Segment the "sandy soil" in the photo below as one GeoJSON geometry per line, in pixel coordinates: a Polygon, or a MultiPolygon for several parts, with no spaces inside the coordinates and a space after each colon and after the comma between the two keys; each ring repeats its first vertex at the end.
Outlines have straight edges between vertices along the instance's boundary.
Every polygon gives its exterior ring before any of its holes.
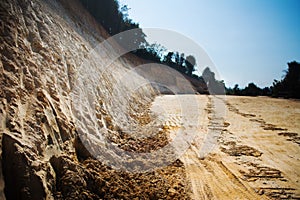
{"type": "Polygon", "coordinates": [[[180,158],[185,164],[187,176],[190,182],[191,199],[300,199],[300,122],[300,101],[280,99],[275,99],[264,97],[206,96],[196,95],[197,101],[194,101],[195,95],[182,95],[180,96],[165,96],[157,98],[152,106],[155,113],[164,113],[166,124],[171,131],[171,138],[175,138],[178,129],[183,127],[186,135],[194,134],[193,139],[190,143],[190,147],[180,158]],[[197,107],[191,102],[197,102],[197,107]]]}

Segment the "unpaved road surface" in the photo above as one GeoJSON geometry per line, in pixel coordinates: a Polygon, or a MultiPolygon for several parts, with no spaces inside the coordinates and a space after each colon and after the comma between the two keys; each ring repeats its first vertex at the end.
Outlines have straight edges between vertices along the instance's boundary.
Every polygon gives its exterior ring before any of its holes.
{"type": "Polygon", "coordinates": [[[191,147],[183,152],[181,159],[185,165],[187,176],[190,184],[191,198],[196,200],[207,199],[300,199],[300,101],[295,100],[275,99],[264,97],[251,97],[188,95],[172,96],[157,97],[152,107],[155,112],[165,116],[165,125],[170,129],[171,137],[176,137],[176,130],[183,127],[188,136],[193,134],[193,140],[188,139],[191,147]]]}

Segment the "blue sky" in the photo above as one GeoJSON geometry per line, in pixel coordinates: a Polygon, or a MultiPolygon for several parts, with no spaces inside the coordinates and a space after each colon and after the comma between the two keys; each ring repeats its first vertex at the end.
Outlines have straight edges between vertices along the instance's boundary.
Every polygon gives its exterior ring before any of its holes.
{"type": "MultiPolygon", "coordinates": [[[[129,13],[129,17],[134,21],[139,23],[141,28],[159,28],[175,31],[191,39],[203,48],[213,62],[219,77],[225,81],[226,85],[233,87],[236,82],[242,87],[246,86],[250,82],[254,82],[261,87],[272,85],[273,79],[281,79],[288,62],[295,60],[300,62],[300,0],[184,0],[120,0],[120,4],[126,4],[130,8],[129,13]]],[[[190,53],[186,50],[176,49],[180,52],[184,51],[186,55],[190,53]]],[[[169,48],[162,40],[157,42],[169,48]]],[[[151,35],[147,35],[150,42],[156,41],[151,39],[151,35]]]]}

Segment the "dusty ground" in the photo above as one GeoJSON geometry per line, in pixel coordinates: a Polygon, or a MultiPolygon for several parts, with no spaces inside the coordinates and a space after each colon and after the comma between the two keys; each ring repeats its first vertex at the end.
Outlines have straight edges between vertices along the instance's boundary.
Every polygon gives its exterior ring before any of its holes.
{"type": "Polygon", "coordinates": [[[165,115],[166,124],[173,133],[172,138],[176,138],[177,130],[183,127],[187,135],[193,133],[195,137],[189,148],[181,158],[185,165],[187,176],[190,182],[191,199],[300,199],[300,135],[300,101],[280,99],[275,99],[264,97],[245,97],[197,96],[198,105],[191,104],[195,96],[191,95],[183,95],[181,96],[168,96],[158,97],[153,104],[154,111],[165,115]],[[197,114],[202,117],[195,117],[197,114]],[[187,112],[182,111],[187,108],[187,112]],[[200,120],[197,124],[195,120],[200,120]],[[189,117],[192,121],[188,122],[189,117]]]}

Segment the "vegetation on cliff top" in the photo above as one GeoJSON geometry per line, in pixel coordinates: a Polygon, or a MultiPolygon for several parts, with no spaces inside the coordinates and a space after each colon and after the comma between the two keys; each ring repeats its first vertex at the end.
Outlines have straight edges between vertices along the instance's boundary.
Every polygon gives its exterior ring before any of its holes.
{"type": "Polygon", "coordinates": [[[285,76],[282,80],[274,80],[273,85],[269,87],[260,88],[254,83],[250,83],[244,88],[240,89],[237,84],[232,88],[226,88],[224,82],[215,79],[215,75],[208,67],[204,69],[201,77],[192,73],[195,71],[196,61],[195,57],[191,55],[185,56],[184,53],[174,52],[169,52],[166,48],[159,44],[149,44],[146,39],[146,35],[139,26],[139,24],[134,22],[129,18],[128,13],[129,7],[125,5],[121,7],[118,0],[80,0],[82,4],[98,22],[107,30],[110,35],[114,35],[129,30],[134,30],[134,33],[126,38],[126,44],[124,45],[121,39],[117,42],[125,48],[135,49],[132,53],[144,59],[149,60],[169,66],[187,76],[198,81],[207,88],[209,88],[209,93],[218,94],[223,94],[225,88],[226,94],[233,95],[258,96],[260,95],[276,97],[295,98],[300,98],[300,63],[294,61],[288,63],[288,69],[285,76]]]}

